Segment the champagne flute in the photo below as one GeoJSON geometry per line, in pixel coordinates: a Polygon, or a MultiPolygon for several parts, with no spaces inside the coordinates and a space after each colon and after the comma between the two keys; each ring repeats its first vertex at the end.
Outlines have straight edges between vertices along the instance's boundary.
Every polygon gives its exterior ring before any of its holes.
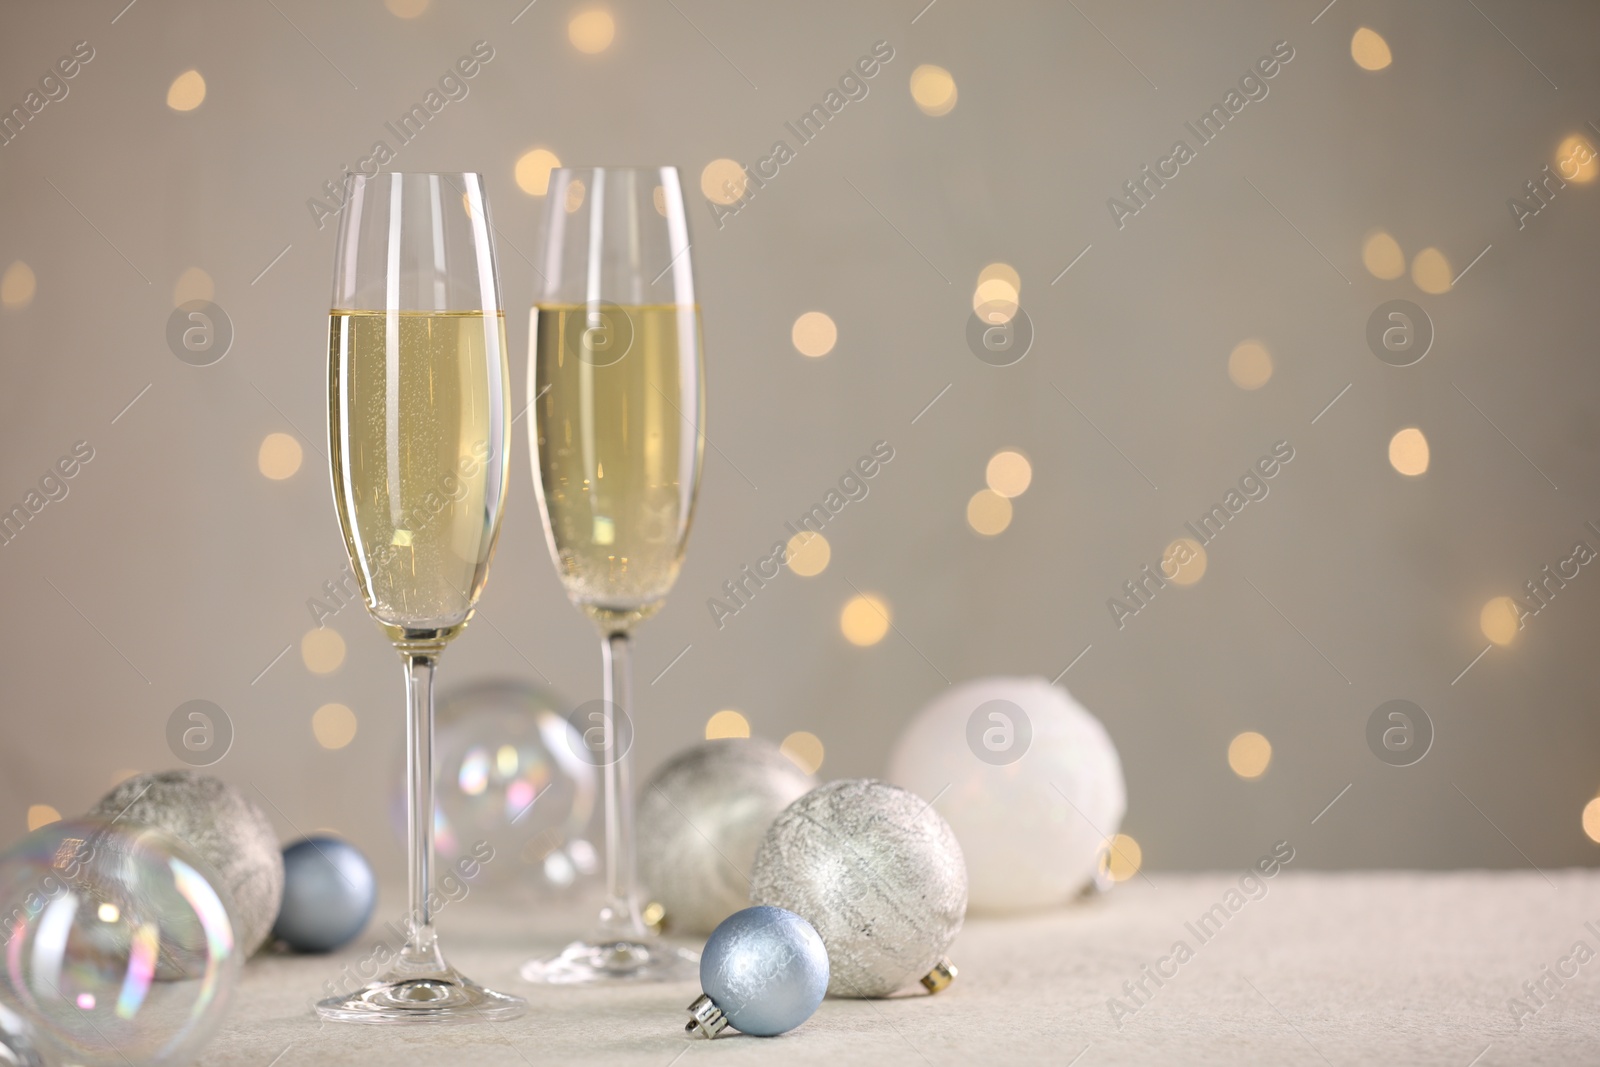
{"type": "Polygon", "coordinates": [[[535,481],[550,550],[569,597],[598,626],[604,671],[603,700],[579,709],[579,726],[604,769],[607,891],[595,936],[574,942],[557,956],[525,963],[521,974],[531,982],[558,983],[689,980],[697,974],[697,954],[663,944],[646,931],[637,898],[628,752],[632,735],[630,636],[633,625],[657,612],[677,577],[694,508],[703,452],[701,338],[680,180],[675,168],[570,168],[553,171],[548,191],[542,294],[532,311],[529,389],[535,481]]]}
{"type": "Polygon", "coordinates": [[[387,173],[349,178],[337,245],[329,346],[329,447],[334,496],[345,544],[368,609],[402,656],[407,684],[409,903],[406,941],[387,972],[356,991],[317,1003],[322,1018],[351,1022],[505,1019],[524,1013],[526,1001],[477,986],[444,961],[433,926],[430,879],[433,857],[433,678],[439,655],[471,618],[495,548],[507,484],[505,445],[510,420],[503,318],[482,177],[477,174],[387,173]]]}

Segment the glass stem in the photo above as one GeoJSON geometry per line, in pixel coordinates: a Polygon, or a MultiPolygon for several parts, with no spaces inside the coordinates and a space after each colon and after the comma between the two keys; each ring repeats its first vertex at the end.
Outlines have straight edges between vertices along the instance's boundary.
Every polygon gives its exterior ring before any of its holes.
{"type": "Polygon", "coordinates": [[[401,955],[401,965],[408,968],[443,969],[444,964],[432,923],[432,908],[429,898],[433,861],[434,791],[432,758],[433,736],[433,678],[437,663],[437,650],[419,651],[402,649],[407,678],[407,713],[408,805],[407,810],[409,877],[408,943],[401,955]]]}
{"type": "Polygon", "coordinates": [[[640,940],[648,936],[641,917],[635,890],[635,848],[629,762],[632,731],[629,716],[632,703],[631,639],[627,632],[615,632],[602,638],[603,679],[603,707],[605,739],[603,774],[607,874],[606,897],[600,919],[604,937],[640,940]]]}

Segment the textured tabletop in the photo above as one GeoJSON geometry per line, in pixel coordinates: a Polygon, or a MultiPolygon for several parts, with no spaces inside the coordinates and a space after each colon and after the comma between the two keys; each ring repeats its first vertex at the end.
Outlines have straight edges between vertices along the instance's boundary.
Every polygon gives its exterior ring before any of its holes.
{"type": "MultiPolygon", "coordinates": [[[[361,948],[333,957],[264,956],[249,963],[226,1025],[201,1058],[201,1064],[289,1067],[336,1064],[621,1064],[662,1067],[675,1063],[863,1065],[1124,1064],[1539,1064],[1600,1063],[1600,898],[1600,871],[1321,874],[1296,871],[1265,883],[1266,894],[1241,892],[1238,876],[1151,874],[1082,905],[1023,919],[972,919],[951,951],[961,975],[948,992],[875,1001],[828,1000],[804,1027],[772,1040],[727,1034],[711,1042],[683,1034],[684,1008],[699,990],[689,985],[612,990],[532,988],[518,981],[515,968],[571,916],[529,913],[488,897],[470,897],[441,917],[444,943],[453,962],[480,982],[526,995],[533,1007],[524,1019],[498,1024],[389,1028],[320,1024],[308,1007],[312,998],[361,948]]],[[[399,910],[389,893],[378,914],[399,910]]]]}

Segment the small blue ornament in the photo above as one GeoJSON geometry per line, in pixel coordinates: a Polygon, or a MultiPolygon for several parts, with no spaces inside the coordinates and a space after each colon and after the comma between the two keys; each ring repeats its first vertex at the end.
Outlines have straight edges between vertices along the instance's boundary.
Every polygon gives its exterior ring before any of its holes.
{"type": "Polygon", "coordinates": [[[357,937],[368,924],[376,907],[376,880],[369,862],[355,846],[338,838],[323,835],[306,838],[287,847],[283,852],[285,875],[283,902],[271,934],[299,952],[321,953],[336,950],[357,937]]]}
{"type": "Polygon", "coordinates": [[[729,1026],[750,1036],[776,1036],[799,1026],[815,1012],[825,995],[829,980],[829,964],[826,949],[816,930],[802,917],[780,908],[762,905],[735,912],[715,928],[701,955],[700,974],[703,993],[689,1008],[691,1019],[685,1029],[713,1038],[729,1026]]]}

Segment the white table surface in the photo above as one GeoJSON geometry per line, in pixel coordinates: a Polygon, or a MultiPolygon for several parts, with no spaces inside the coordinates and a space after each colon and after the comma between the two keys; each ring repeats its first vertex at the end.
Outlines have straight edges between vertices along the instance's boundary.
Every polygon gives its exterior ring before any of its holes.
{"type": "MultiPolygon", "coordinates": [[[[270,1067],[342,1064],[539,1065],[571,1062],[662,1067],[699,1064],[931,1065],[1060,1064],[1416,1064],[1467,1065],[1600,1063],[1600,956],[1586,963],[1520,1026],[1508,1003],[1582,942],[1600,953],[1600,889],[1600,872],[1587,871],[1332,874],[1289,870],[1268,884],[1268,895],[1244,905],[1204,944],[1185,925],[1222,900],[1238,876],[1151,874],[1092,902],[1017,919],[971,918],[951,952],[961,972],[952,988],[936,996],[915,993],[884,1001],[830,1000],[801,1028],[771,1040],[727,1034],[713,1041],[684,1035],[685,1007],[699,990],[691,984],[621,989],[529,987],[516,978],[517,964],[540,948],[558,946],[574,914],[514,906],[485,892],[462,901],[439,919],[448,956],[479,982],[528,996],[532,1010],[520,1020],[503,1023],[389,1028],[319,1023],[308,1007],[324,983],[364,950],[358,945],[332,957],[261,956],[249,962],[226,1024],[201,1057],[201,1064],[270,1067]],[[1106,1003],[1137,978],[1182,939],[1195,953],[1152,997],[1119,1027],[1106,1003]]],[[[387,894],[378,914],[400,913],[399,896],[387,894]]]]}

